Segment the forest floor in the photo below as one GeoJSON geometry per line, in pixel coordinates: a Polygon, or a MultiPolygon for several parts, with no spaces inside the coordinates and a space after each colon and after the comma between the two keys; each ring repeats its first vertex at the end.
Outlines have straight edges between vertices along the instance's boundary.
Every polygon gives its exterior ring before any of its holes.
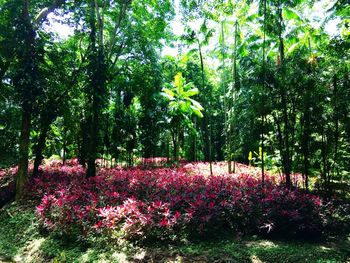
{"type": "MultiPolygon", "coordinates": [[[[249,237],[227,236],[209,240],[196,242],[184,241],[176,243],[157,243],[138,245],[100,237],[93,238],[88,241],[76,240],[50,233],[41,229],[35,214],[35,203],[31,201],[17,203],[13,202],[0,209],[0,262],[250,262],[254,263],[265,262],[345,262],[350,262],[350,237],[331,237],[326,240],[313,241],[282,239],[276,240],[266,239],[256,236],[249,237]]],[[[208,165],[202,164],[186,164],[186,167],[196,173],[196,169],[200,169],[202,173],[209,173],[208,165]]],[[[253,168],[238,164],[236,173],[259,173],[253,168]]],[[[226,169],[223,164],[216,164],[214,171],[220,173],[226,169]]]]}

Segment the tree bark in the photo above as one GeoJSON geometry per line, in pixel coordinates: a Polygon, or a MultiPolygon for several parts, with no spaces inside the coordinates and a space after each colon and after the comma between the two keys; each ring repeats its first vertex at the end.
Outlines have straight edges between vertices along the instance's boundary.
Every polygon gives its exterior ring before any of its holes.
{"type": "Polygon", "coordinates": [[[90,75],[90,87],[92,95],[92,106],[89,126],[89,137],[88,160],[87,177],[94,177],[96,174],[96,167],[95,162],[97,157],[98,143],[99,119],[101,105],[105,87],[106,79],[105,55],[103,45],[103,16],[100,15],[99,11],[99,7],[96,0],[90,0],[90,6],[91,10],[90,17],[90,25],[91,29],[90,36],[90,69],[89,67],[90,75]]]}
{"type": "Polygon", "coordinates": [[[227,126],[230,120],[229,119],[228,109],[227,100],[226,96],[227,96],[226,80],[226,76],[225,55],[225,48],[226,50],[225,44],[224,23],[225,22],[221,22],[221,35],[222,39],[221,46],[222,64],[223,72],[223,77],[222,81],[224,96],[224,141],[225,139],[224,145],[225,143],[226,158],[228,166],[228,173],[231,173],[231,169],[232,169],[231,165],[230,154],[231,154],[230,143],[229,133],[228,132],[229,126],[227,126]]]}
{"type": "MultiPolygon", "coordinates": [[[[282,156],[283,162],[283,168],[286,180],[286,187],[289,188],[291,187],[291,157],[290,142],[289,137],[291,132],[290,127],[288,111],[288,103],[286,91],[285,87],[282,86],[282,84],[279,84],[279,90],[281,98],[282,116],[284,125],[283,134],[283,143],[282,147],[284,148],[282,153],[283,157],[282,156]]],[[[279,1],[278,5],[278,20],[279,32],[278,31],[279,46],[280,66],[282,69],[284,62],[284,42],[282,34],[283,32],[283,19],[282,12],[281,1],[279,1]]]]}
{"type": "Polygon", "coordinates": [[[78,158],[79,164],[83,166],[84,167],[86,167],[86,163],[87,155],[86,157],[87,151],[87,146],[88,142],[87,135],[88,131],[87,130],[87,124],[85,119],[83,117],[80,122],[80,137],[79,135],[77,139],[78,143],[78,151],[79,149],[78,158]]]}
{"type": "Polygon", "coordinates": [[[265,66],[266,66],[265,62],[266,52],[266,46],[265,48],[266,42],[266,14],[267,10],[266,9],[266,4],[267,6],[266,0],[264,0],[264,12],[263,33],[263,61],[262,65],[263,65],[262,71],[263,69],[263,87],[261,103],[262,110],[261,117],[261,139],[260,137],[261,143],[261,170],[262,182],[264,185],[265,181],[265,163],[264,156],[265,152],[264,143],[264,128],[265,108],[264,104],[265,102],[265,93],[266,73],[265,66]]]}
{"type": "MultiPolygon", "coordinates": [[[[204,151],[204,157],[205,161],[209,161],[210,165],[211,175],[212,173],[212,163],[211,136],[211,132],[208,131],[208,123],[210,127],[210,108],[206,110],[205,111],[203,120],[204,132],[205,136],[204,151]]],[[[204,66],[204,62],[201,45],[199,39],[197,38],[199,56],[200,58],[201,70],[202,86],[203,91],[205,87],[205,77],[204,66]]]]}
{"type": "Polygon", "coordinates": [[[29,146],[29,142],[31,122],[31,112],[24,107],[23,106],[22,113],[22,124],[20,140],[19,151],[19,158],[18,171],[16,179],[16,200],[18,201],[22,196],[24,191],[24,187],[27,181],[28,177],[28,160],[29,146]]]}
{"type": "MultiPolygon", "coordinates": [[[[334,141],[335,144],[334,149],[334,154],[333,167],[337,176],[339,175],[338,162],[339,139],[340,135],[339,130],[339,117],[338,98],[338,81],[336,73],[333,78],[333,87],[334,107],[334,120],[335,124],[334,141]]],[[[332,179],[331,177],[330,180],[332,179]]]]}
{"type": "Polygon", "coordinates": [[[35,154],[35,158],[33,171],[32,175],[33,177],[37,175],[39,170],[39,166],[40,166],[43,159],[43,157],[42,153],[45,146],[45,143],[47,135],[50,125],[49,123],[45,124],[44,124],[40,133],[39,139],[36,147],[35,154]]]}

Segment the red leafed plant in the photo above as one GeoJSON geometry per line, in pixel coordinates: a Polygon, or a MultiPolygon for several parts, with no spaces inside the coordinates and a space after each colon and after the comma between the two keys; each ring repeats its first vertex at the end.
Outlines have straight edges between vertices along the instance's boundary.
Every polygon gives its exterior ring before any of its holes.
{"type": "Polygon", "coordinates": [[[39,175],[31,180],[27,190],[33,197],[40,199],[40,203],[37,207],[37,213],[43,225],[50,229],[68,232],[74,228],[79,230],[83,234],[116,231],[123,234],[125,238],[136,238],[153,237],[162,238],[168,235],[189,234],[197,234],[220,231],[235,231],[247,233],[321,234],[324,220],[322,212],[322,201],[316,196],[306,194],[298,190],[290,190],[278,185],[274,180],[268,180],[263,186],[258,179],[247,174],[233,175],[206,176],[196,173],[189,173],[188,169],[183,166],[174,169],[164,168],[154,168],[149,170],[135,169],[102,169],[96,177],[85,179],[85,173],[84,169],[76,165],[68,166],[45,166],[39,175]]]}

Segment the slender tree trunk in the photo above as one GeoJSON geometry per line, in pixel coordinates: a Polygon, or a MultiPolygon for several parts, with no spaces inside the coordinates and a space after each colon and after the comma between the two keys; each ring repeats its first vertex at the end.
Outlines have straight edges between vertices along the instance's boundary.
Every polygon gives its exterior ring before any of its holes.
{"type": "MultiPolygon", "coordinates": [[[[309,162],[310,154],[310,145],[311,123],[311,114],[310,110],[311,96],[311,91],[314,89],[315,83],[313,79],[310,79],[306,88],[304,107],[303,125],[302,137],[301,141],[302,143],[301,148],[302,146],[302,153],[304,158],[303,161],[303,175],[305,183],[305,190],[308,191],[309,189],[309,168],[310,160],[309,162]]],[[[308,43],[310,55],[312,55],[311,44],[310,38],[308,38],[308,43]]],[[[312,78],[312,70],[311,66],[309,66],[308,73],[309,73],[309,77],[312,78]]]]}
{"type": "MultiPolygon", "coordinates": [[[[209,129],[211,129],[210,123],[210,113],[209,111],[211,110],[210,106],[210,102],[209,105],[209,109],[205,110],[204,124],[205,136],[205,140],[204,147],[204,151],[206,154],[206,149],[208,149],[208,154],[207,158],[205,153],[205,160],[210,162],[210,171],[212,176],[212,164],[211,135],[211,131],[208,131],[208,124],[210,127],[209,129]]],[[[197,37],[198,48],[200,60],[201,68],[202,88],[203,90],[205,87],[205,78],[204,65],[204,61],[200,42],[198,38],[197,37]]]]}
{"type": "Polygon", "coordinates": [[[177,131],[173,131],[172,134],[173,150],[173,159],[176,163],[178,160],[178,138],[177,131]]]}
{"type": "Polygon", "coordinates": [[[305,182],[305,187],[306,191],[308,191],[308,187],[309,181],[308,183],[309,169],[309,151],[310,131],[310,114],[307,108],[306,110],[304,118],[304,128],[302,138],[302,144],[303,158],[304,156],[303,163],[303,174],[305,182]]]}
{"type": "Polygon", "coordinates": [[[227,110],[228,110],[227,100],[226,95],[227,97],[226,80],[226,76],[225,55],[225,48],[226,50],[225,44],[224,23],[223,21],[221,24],[221,35],[222,39],[221,48],[223,75],[222,74],[223,79],[222,79],[224,95],[224,134],[225,142],[226,158],[228,162],[228,173],[231,173],[232,170],[230,157],[229,157],[231,153],[230,144],[230,140],[228,131],[229,127],[229,118],[227,110]]]}
{"type": "MultiPolygon", "coordinates": [[[[210,168],[210,173],[211,177],[213,175],[212,158],[212,128],[210,114],[209,117],[209,156],[210,160],[209,158],[210,168]]],[[[209,102],[209,106],[211,105],[209,102]]]]}
{"type": "MultiPolygon", "coordinates": [[[[196,131],[191,131],[191,141],[190,139],[191,145],[190,157],[191,161],[192,161],[196,162],[197,160],[197,138],[196,131]]],[[[194,121],[194,125],[197,129],[197,122],[195,118],[194,121]]]]}
{"type": "Polygon", "coordinates": [[[167,135],[166,137],[166,153],[167,163],[169,163],[170,159],[170,145],[169,140],[167,135]]]}
{"type": "Polygon", "coordinates": [[[334,141],[334,162],[333,167],[337,176],[339,175],[338,160],[339,139],[339,114],[338,101],[337,103],[338,97],[338,81],[336,73],[333,78],[333,85],[334,109],[334,120],[335,124],[334,141]]]}
{"type": "MultiPolygon", "coordinates": [[[[235,104],[236,100],[236,95],[238,91],[239,87],[238,81],[237,59],[238,51],[237,53],[238,37],[238,23],[236,20],[235,24],[234,41],[234,52],[233,71],[233,80],[234,84],[233,95],[233,101],[235,104]]],[[[233,105],[231,110],[233,116],[231,122],[232,120],[231,129],[231,141],[233,142],[236,137],[236,133],[234,127],[234,123],[233,123],[235,111],[235,106],[233,105]]],[[[232,172],[235,172],[236,165],[235,164],[235,157],[230,155],[231,159],[233,162],[233,167],[232,172]]]]}
{"type": "Polygon", "coordinates": [[[328,169],[327,152],[327,145],[325,131],[325,125],[323,122],[322,127],[322,139],[321,144],[322,142],[321,152],[322,158],[323,174],[322,178],[323,176],[324,189],[326,190],[328,189],[329,191],[328,176],[328,169]]]}
{"type": "Polygon", "coordinates": [[[203,148],[204,160],[205,162],[209,162],[209,139],[208,122],[208,118],[207,113],[205,108],[203,115],[204,113],[204,116],[201,122],[201,134],[203,142],[203,148]]]}
{"type": "Polygon", "coordinates": [[[82,118],[80,122],[80,138],[78,138],[79,144],[79,154],[78,158],[79,164],[83,166],[84,167],[86,167],[87,151],[88,139],[88,135],[87,122],[82,118]]]}
{"type": "Polygon", "coordinates": [[[303,163],[303,174],[305,182],[305,187],[306,191],[308,191],[309,181],[308,183],[309,169],[309,154],[310,134],[310,113],[308,109],[308,107],[307,105],[305,110],[304,117],[304,126],[302,138],[302,144],[303,158],[304,156],[303,163]]]}
{"type": "Polygon", "coordinates": [[[266,11],[267,5],[266,0],[264,0],[264,12],[263,33],[263,59],[262,67],[263,73],[263,87],[261,105],[262,109],[261,118],[261,166],[262,184],[266,183],[265,182],[265,162],[264,157],[265,153],[264,140],[264,129],[265,107],[264,102],[265,104],[265,92],[266,86],[265,88],[266,80],[266,68],[265,70],[266,64],[266,58],[265,60],[266,54],[266,26],[266,15],[267,9],[266,11]]]}
{"type": "Polygon", "coordinates": [[[65,125],[63,128],[64,129],[63,134],[63,153],[62,160],[64,166],[66,162],[67,146],[67,129],[65,125]]]}
{"type": "MultiPolygon", "coordinates": [[[[334,113],[333,117],[335,126],[334,137],[334,153],[332,169],[331,173],[329,176],[328,184],[331,188],[332,179],[334,173],[338,178],[339,174],[338,161],[339,141],[339,118],[338,97],[338,79],[336,73],[333,77],[333,95],[334,113]]],[[[331,189],[330,188],[330,193],[331,191],[331,189]]]]}
{"type": "Polygon", "coordinates": [[[45,123],[42,127],[38,141],[35,151],[35,158],[33,172],[32,177],[33,175],[33,177],[37,175],[39,170],[39,166],[40,166],[43,159],[42,153],[45,146],[45,143],[47,135],[50,125],[49,123],[45,123]]]}
{"type": "Polygon", "coordinates": [[[265,152],[264,141],[264,132],[265,122],[264,124],[265,115],[266,114],[262,113],[261,118],[261,164],[262,182],[264,185],[265,181],[265,163],[264,156],[265,152]]]}
{"type": "MultiPolygon", "coordinates": [[[[291,155],[290,142],[289,138],[291,133],[289,120],[288,109],[288,104],[286,90],[281,83],[279,89],[281,98],[282,114],[284,125],[283,135],[284,139],[284,155],[283,162],[284,172],[286,180],[286,188],[290,188],[292,184],[291,181],[291,155]]],[[[284,42],[282,34],[283,32],[283,20],[281,3],[279,0],[278,7],[278,23],[279,29],[278,33],[279,45],[280,66],[282,69],[284,62],[284,42]]]]}
{"type": "Polygon", "coordinates": [[[286,183],[287,189],[291,187],[291,168],[290,147],[290,143],[289,139],[290,133],[288,113],[287,105],[287,101],[285,91],[283,87],[280,87],[280,91],[282,95],[282,105],[283,109],[282,111],[284,126],[284,155],[284,159],[283,163],[284,171],[286,179],[286,183]]]}
{"type": "Polygon", "coordinates": [[[196,154],[196,136],[194,135],[190,136],[192,137],[191,140],[191,155],[190,157],[191,161],[195,162],[197,161],[196,154]]]}

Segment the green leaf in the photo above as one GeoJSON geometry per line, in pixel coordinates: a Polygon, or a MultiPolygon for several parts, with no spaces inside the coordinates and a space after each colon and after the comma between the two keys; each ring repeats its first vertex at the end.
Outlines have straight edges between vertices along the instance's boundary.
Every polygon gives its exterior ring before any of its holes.
{"type": "Polygon", "coordinates": [[[173,87],[170,83],[165,83],[164,85],[166,86],[164,87],[171,90],[173,87]]]}
{"type": "Polygon", "coordinates": [[[295,43],[290,47],[289,48],[286,53],[286,54],[290,54],[293,53],[298,46],[299,44],[299,42],[298,42],[296,43],[295,43]]]}
{"type": "Polygon", "coordinates": [[[199,90],[196,88],[192,88],[194,89],[191,89],[186,92],[185,91],[185,95],[184,93],[185,97],[189,97],[194,96],[198,94],[199,94],[199,90]]]}
{"type": "Polygon", "coordinates": [[[183,86],[184,90],[186,90],[192,88],[193,84],[194,83],[190,82],[188,83],[183,86]]]}
{"type": "Polygon", "coordinates": [[[204,109],[200,103],[195,100],[191,99],[189,99],[193,105],[195,107],[200,110],[200,111],[204,109]]]}
{"type": "Polygon", "coordinates": [[[189,112],[190,106],[190,104],[189,104],[184,101],[180,101],[179,104],[181,112],[185,113],[189,112]]]}
{"type": "Polygon", "coordinates": [[[174,85],[179,88],[182,87],[183,83],[182,73],[180,72],[178,73],[177,73],[174,79],[174,85]]]}
{"type": "Polygon", "coordinates": [[[161,92],[160,94],[167,99],[172,101],[173,99],[174,101],[174,97],[173,97],[168,94],[164,92],[161,92]]]}
{"type": "Polygon", "coordinates": [[[294,10],[289,8],[285,8],[283,11],[283,16],[287,18],[289,20],[293,20],[293,19],[297,20],[302,21],[302,20],[299,14],[294,10]]]}
{"type": "Polygon", "coordinates": [[[191,108],[194,114],[201,118],[203,117],[203,115],[201,111],[197,108],[191,105],[191,108]]]}
{"type": "Polygon", "coordinates": [[[190,56],[186,55],[182,57],[180,61],[180,63],[183,63],[184,64],[188,62],[189,58],[189,57],[190,56]]]}
{"type": "Polygon", "coordinates": [[[164,94],[165,93],[173,99],[174,99],[175,95],[175,93],[171,90],[167,88],[163,88],[162,90],[164,94]]]}

